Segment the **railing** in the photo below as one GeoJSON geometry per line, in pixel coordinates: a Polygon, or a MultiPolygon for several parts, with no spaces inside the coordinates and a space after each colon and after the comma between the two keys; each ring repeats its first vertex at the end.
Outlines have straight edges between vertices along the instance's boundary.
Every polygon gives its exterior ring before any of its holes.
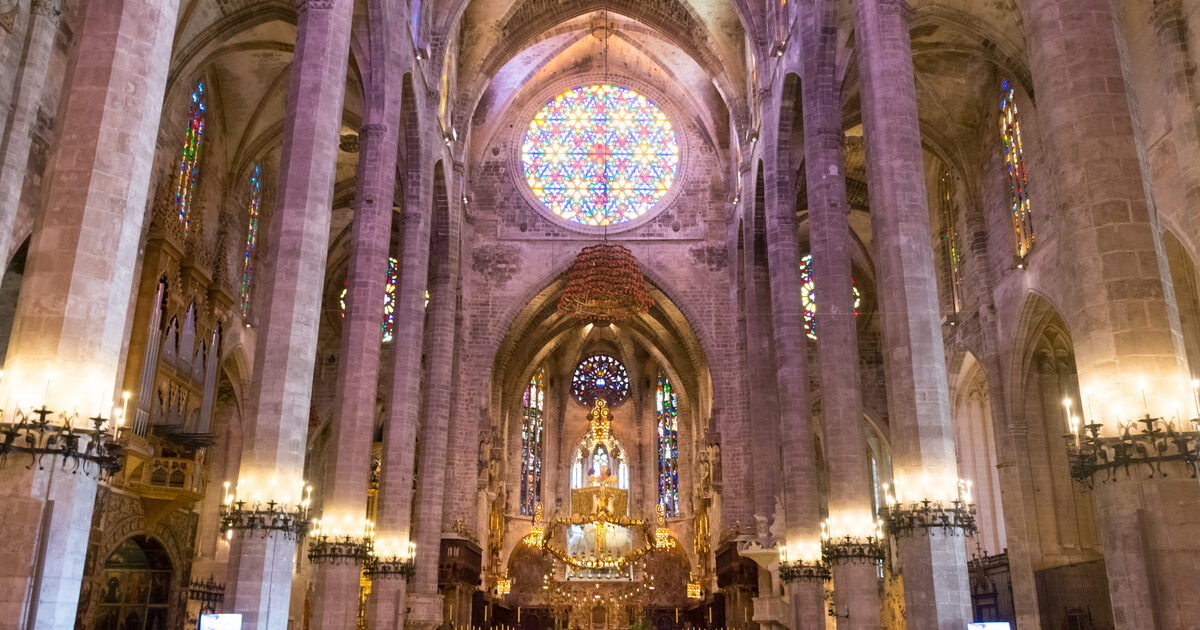
{"type": "Polygon", "coordinates": [[[173,494],[191,494],[197,499],[203,496],[205,483],[202,475],[199,474],[199,464],[195,458],[151,457],[127,468],[131,475],[127,480],[126,486],[129,490],[143,494],[160,496],[165,493],[173,494]]]}

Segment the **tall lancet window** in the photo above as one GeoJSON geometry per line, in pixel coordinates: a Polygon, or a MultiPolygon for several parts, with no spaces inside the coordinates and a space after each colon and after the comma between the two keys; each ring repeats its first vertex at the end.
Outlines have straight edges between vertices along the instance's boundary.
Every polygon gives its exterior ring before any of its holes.
{"type": "Polygon", "coordinates": [[[525,391],[522,404],[523,416],[522,431],[521,488],[521,515],[533,515],[537,505],[541,500],[542,455],[543,446],[545,377],[543,369],[539,369],[533,375],[525,391]]]}
{"type": "Polygon", "coordinates": [[[1018,114],[1015,102],[1015,90],[1006,78],[1001,86],[1003,91],[1000,118],[1002,138],[1005,146],[1005,159],[1010,188],[1010,203],[1014,224],[1017,258],[1025,258],[1033,245],[1035,236],[1031,216],[1031,207],[1028,188],[1028,181],[1018,114]]]}
{"type": "Polygon", "coordinates": [[[960,239],[956,225],[957,209],[954,199],[954,182],[950,173],[946,172],[939,181],[939,208],[942,251],[954,312],[961,311],[962,294],[961,275],[960,265],[962,257],[960,239]]]}
{"type": "Polygon", "coordinates": [[[678,477],[678,432],[677,399],[676,394],[665,372],[660,370],[658,375],[656,401],[658,434],[659,484],[659,502],[663,507],[666,515],[670,517],[679,516],[678,477]]]}
{"type": "Polygon", "coordinates": [[[248,224],[243,261],[243,274],[241,288],[241,305],[243,314],[248,314],[250,303],[250,293],[253,271],[253,256],[256,245],[260,209],[262,194],[261,170],[260,165],[255,165],[251,175],[247,208],[248,212],[248,224]]]}
{"type": "Polygon", "coordinates": [[[184,142],[180,159],[175,190],[176,194],[176,206],[180,220],[183,224],[185,235],[190,227],[190,215],[193,195],[198,173],[200,154],[204,132],[206,111],[206,95],[204,82],[199,80],[192,94],[189,106],[188,120],[184,142]]]}

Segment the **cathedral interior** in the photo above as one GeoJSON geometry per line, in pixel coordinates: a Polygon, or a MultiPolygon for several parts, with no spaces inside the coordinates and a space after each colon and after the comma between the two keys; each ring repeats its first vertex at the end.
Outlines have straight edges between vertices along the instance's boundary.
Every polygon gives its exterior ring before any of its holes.
{"type": "Polygon", "coordinates": [[[0,630],[818,630],[1195,630],[1200,624],[1200,0],[0,0],[0,630]]]}

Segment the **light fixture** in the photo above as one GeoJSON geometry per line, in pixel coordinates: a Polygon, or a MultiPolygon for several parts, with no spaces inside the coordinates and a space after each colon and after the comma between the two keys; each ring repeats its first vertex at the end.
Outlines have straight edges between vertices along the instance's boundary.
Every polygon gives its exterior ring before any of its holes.
{"type": "Polygon", "coordinates": [[[694,578],[694,575],[690,573],[686,592],[687,598],[697,600],[702,599],[703,596],[701,583],[694,578]]]}
{"type": "Polygon", "coordinates": [[[637,260],[628,248],[606,242],[584,248],[577,256],[567,273],[567,285],[560,299],[558,307],[559,312],[576,317],[598,321],[619,321],[647,313],[653,301],[637,260]]]}
{"type": "Polygon", "coordinates": [[[675,543],[670,531],[666,526],[665,517],[665,511],[661,502],[656,506],[657,518],[657,527],[655,531],[655,550],[668,550],[674,547],[675,543]]]}
{"type": "Polygon", "coordinates": [[[924,532],[938,528],[948,535],[957,533],[968,536],[977,531],[976,516],[976,507],[971,501],[971,481],[956,478],[953,490],[930,488],[928,483],[918,484],[918,488],[901,489],[898,485],[894,494],[888,491],[888,485],[884,486],[886,506],[883,511],[887,534],[897,538],[907,536],[919,531],[924,532]]]}
{"type": "Polygon", "coordinates": [[[98,412],[96,416],[89,419],[94,427],[90,429],[74,427],[80,419],[77,413],[60,412],[55,420],[50,417],[54,414],[43,404],[41,408],[32,410],[28,415],[19,409],[11,422],[0,422],[0,467],[6,465],[9,454],[22,453],[29,456],[28,468],[43,467],[44,459],[49,456],[53,465],[54,458],[61,457],[63,470],[90,474],[94,464],[100,479],[108,479],[122,469],[123,447],[114,441],[114,436],[110,429],[111,423],[98,412]]]}
{"type": "Polygon", "coordinates": [[[503,596],[507,595],[511,592],[512,580],[508,575],[508,571],[506,568],[504,575],[496,580],[496,591],[497,595],[503,596]]]}
{"type": "MultiPolygon", "coordinates": [[[[221,521],[221,530],[230,540],[234,532],[243,533],[258,531],[265,535],[270,532],[276,531],[291,539],[302,537],[309,527],[309,507],[311,503],[311,486],[302,481],[300,485],[300,500],[296,503],[291,503],[291,497],[280,498],[269,495],[265,500],[259,495],[252,495],[249,500],[237,497],[240,485],[233,487],[231,492],[229,481],[224,483],[225,493],[222,503],[219,507],[219,514],[221,521]]],[[[273,491],[276,485],[273,479],[270,485],[273,491]]]]}
{"type": "Polygon", "coordinates": [[[543,519],[543,504],[538,501],[535,510],[534,522],[528,534],[523,538],[523,542],[527,545],[532,546],[542,546],[545,529],[543,519]]]}

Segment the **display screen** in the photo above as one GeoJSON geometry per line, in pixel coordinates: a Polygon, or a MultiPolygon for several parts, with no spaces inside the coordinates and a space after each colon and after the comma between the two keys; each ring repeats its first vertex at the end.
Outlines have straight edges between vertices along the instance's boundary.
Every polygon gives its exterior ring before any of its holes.
{"type": "Polygon", "coordinates": [[[199,630],[242,630],[242,614],[238,613],[226,613],[224,614],[204,614],[200,616],[199,630]]]}

